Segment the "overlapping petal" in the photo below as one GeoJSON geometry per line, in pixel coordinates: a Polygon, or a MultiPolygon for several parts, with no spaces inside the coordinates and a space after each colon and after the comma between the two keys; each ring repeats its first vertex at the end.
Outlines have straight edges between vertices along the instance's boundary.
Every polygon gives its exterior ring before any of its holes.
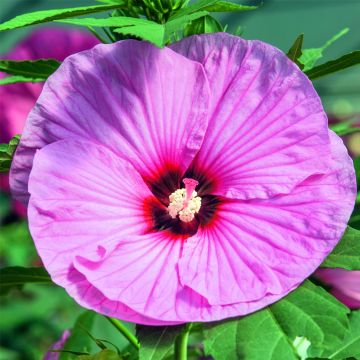
{"type": "Polygon", "coordinates": [[[68,273],[58,277],[58,281],[77,302],[82,306],[106,315],[119,318],[123,320],[146,325],[163,325],[161,326],[170,325],[175,325],[181,323],[181,321],[166,321],[163,319],[158,319],[145,316],[135,311],[121,302],[110,300],[89,282],[86,277],[74,268],[72,268],[68,273]]]}
{"type": "Polygon", "coordinates": [[[265,301],[268,296],[275,295],[278,299],[297,286],[316,269],[342,236],[353,207],[356,187],[352,162],[341,140],[335,134],[331,133],[333,156],[333,170],[325,175],[315,175],[307,179],[297,186],[290,194],[278,196],[271,199],[235,200],[225,200],[218,212],[218,217],[212,228],[201,229],[185,246],[184,255],[179,264],[180,281],[209,300],[211,305],[223,305],[247,302],[255,307],[257,301],[265,301]]]}
{"type": "Polygon", "coordinates": [[[104,294],[108,299],[125,304],[141,314],[151,317],[163,318],[163,314],[172,312],[176,300],[179,284],[177,269],[177,263],[180,257],[182,245],[182,241],[174,241],[161,232],[156,232],[138,236],[130,236],[122,240],[118,247],[114,250],[106,260],[94,263],[85,256],[78,256],[75,261],[75,268],[85,275],[88,281],[104,294]]]}
{"type": "Polygon", "coordinates": [[[122,239],[132,234],[142,234],[149,228],[143,207],[143,200],[152,196],[150,191],[132,165],[119,157],[104,147],[93,143],[70,140],[62,140],[49,145],[37,152],[30,178],[29,187],[31,198],[28,209],[30,229],[36,245],[45,265],[52,273],[56,281],[56,274],[69,267],[77,255],[87,254],[93,261],[105,258],[115,248],[122,239]]]}
{"type": "Polygon", "coordinates": [[[62,140],[46,146],[36,153],[29,183],[30,199],[28,210],[30,230],[40,256],[45,266],[55,282],[64,287],[83,306],[93,308],[100,312],[145,324],[157,324],[158,320],[146,316],[155,307],[158,311],[160,302],[164,308],[175,301],[178,280],[175,268],[182,244],[170,240],[160,233],[151,231],[151,221],[144,210],[144,200],[150,198],[156,200],[133,166],[106,148],[93,143],[75,140],[62,140]]]}
{"type": "Polygon", "coordinates": [[[212,92],[209,124],[203,145],[193,166],[211,174],[216,178],[214,193],[240,199],[263,198],[289,193],[295,186],[311,175],[318,173],[325,173],[328,167],[329,142],[327,128],[327,119],[318,96],[311,83],[298,67],[276,48],[259,41],[248,41],[226,34],[211,34],[186,38],[171,46],[174,50],[203,64],[212,92]]]}
{"type": "Polygon", "coordinates": [[[185,58],[169,49],[159,49],[150,44],[132,40],[128,40],[109,45],[99,45],[90,50],[68,57],[57,72],[49,78],[37,103],[28,118],[21,142],[12,166],[10,182],[13,194],[24,202],[28,199],[27,183],[35,151],[49,143],[62,139],[79,138],[93,141],[101,144],[114,151],[117,155],[126,157],[145,176],[151,176],[168,162],[177,164],[181,172],[185,170],[201,145],[207,124],[206,110],[209,96],[208,86],[202,66],[185,58]]]}

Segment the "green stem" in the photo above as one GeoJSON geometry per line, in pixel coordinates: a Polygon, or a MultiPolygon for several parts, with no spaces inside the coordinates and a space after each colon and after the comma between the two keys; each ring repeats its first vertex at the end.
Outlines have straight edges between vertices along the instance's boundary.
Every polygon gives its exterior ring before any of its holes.
{"type": "Polygon", "coordinates": [[[130,331],[117,319],[112,318],[110,317],[106,317],[107,320],[116,328],[136,349],[140,349],[140,345],[139,341],[134,334],[130,331]]]}
{"type": "Polygon", "coordinates": [[[192,323],[187,323],[180,335],[177,338],[175,342],[175,360],[187,360],[188,339],[192,325],[192,323]]]}
{"type": "Polygon", "coordinates": [[[90,32],[101,42],[105,44],[108,44],[108,42],[99,34],[91,27],[89,26],[87,27],[90,32]]]}
{"type": "Polygon", "coordinates": [[[111,42],[115,42],[117,41],[115,37],[111,34],[111,32],[104,27],[102,28],[105,34],[107,35],[111,42]]]}

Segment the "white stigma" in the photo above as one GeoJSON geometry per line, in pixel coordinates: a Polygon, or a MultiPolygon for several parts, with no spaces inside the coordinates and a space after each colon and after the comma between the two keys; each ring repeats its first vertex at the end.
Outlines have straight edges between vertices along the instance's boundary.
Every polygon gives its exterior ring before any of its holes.
{"type": "Polygon", "coordinates": [[[171,218],[175,219],[178,215],[180,220],[184,222],[191,222],[194,218],[196,213],[198,213],[201,207],[201,198],[197,196],[195,189],[198,184],[196,180],[185,178],[183,181],[185,185],[185,188],[179,189],[172,193],[169,197],[170,203],[168,207],[168,211],[171,218]]]}

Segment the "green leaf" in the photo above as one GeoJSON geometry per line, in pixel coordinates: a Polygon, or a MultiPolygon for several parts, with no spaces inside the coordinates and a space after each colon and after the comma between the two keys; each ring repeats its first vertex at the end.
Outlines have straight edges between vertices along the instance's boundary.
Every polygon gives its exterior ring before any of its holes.
{"type": "Polygon", "coordinates": [[[123,17],[117,16],[103,19],[88,18],[59,20],[59,22],[75,25],[95,27],[116,27],[115,32],[137,36],[154,44],[162,48],[164,41],[165,27],[161,24],[148,20],[138,18],[128,17],[123,17]]]}
{"type": "Polygon", "coordinates": [[[360,128],[348,128],[340,132],[338,132],[336,133],[340,136],[344,136],[360,132],[360,128]]]}
{"type": "Polygon", "coordinates": [[[324,353],[326,354],[322,355],[329,359],[340,360],[347,359],[351,358],[360,359],[360,310],[352,312],[349,317],[350,323],[350,330],[348,334],[343,341],[343,343],[333,352],[329,354],[324,353]]]}
{"type": "Polygon", "coordinates": [[[318,48],[316,48],[306,49],[302,50],[302,54],[299,60],[304,66],[304,67],[303,71],[307,71],[313,68],[315,64],[322,56],[323,51],[327,48],[337,40],[344,35],[349,31],[349,28],[345,28],[325,43],[322,47],[318,48]]]}
{"type": "Polygon", "coordinates": [[[306,282],[283,299],[270,307],[273,314],[287,335],[293,340],[298,336],[306,337],[310,341],[311,345],[310,350],[320,348],[331,349],[335,348],[341,344],[347,332],[349,325],[347,316],[349,309],[339,302],[321,287],[315,285],[309,281],[306,282]]]}
{"type": "MultiPolygon", "coordinates": [[[[1,224],[0,239],[0,251],[1,257],[6,259],[8,266],[14,266],[18,264],[23,264],[23,267],[32,267],[33,265],[38,259],[37,253],[29,231],[27,220],[22,220],[20,221],[12,222],[8,224],[1,224]]],[[[4,196],[7,194],[3,193],[0,199],[0,205],[2,200],[6,200],[7,204],[10,200],[10,196],[7,200],[4,196]]],[[[10,212],[9,210],[6,215],[10,212]]]]}
{"type": "Polygon", "coordinates": [[[11,289],[21,287],[26,283],[49,284],[53,284],[49,275],[43,267],[38,267],[26,268],[17,266],[0,269],[0,294],[3,295],[7,294],[11,289]]]}
{"type": "MultiPolygon", "coordinates": [[[[91,338],[84,329],[90,331],[93,325],[95,317],[95,313],[91,311],[85,311],[77,318],[75,323],[71,331],[70,337],[66,341],[64,345],[63,350],[69,351],[84,352],[88,353],[91,348],[91,344],[93,340],[91,338]]],[[[73,354],[66,352],[61,352],[59,360],[69,360],[73,359],[73,354]]]]}
{"type": "Polygon", "coordinates": [[[157,23],[152,21],[139,18],[120,16],[115,16],[107,18],[77,18],[71,19],[55,20],[58,22],[69,24],[82,26],[103,27],[116,27],[139,26],[148,27],[148,30],[152,29],[154,30],[163,28],[163,25],[157,23]]]}
{"type": "Polygon", "coordinates": [[[169,42],[171,38],[176,32],[180,31],[190,22],[207,15],[207,11],[200,11],[195,13],[177,18],[169,21],[164,24],[159,24],[151,22],[157,26],[150,30],[149,27],[140,25],[140,26],[127,27],[123,27],[113,30],[124,35],[132,35],[137,36],[154,44],[159,47],[163,47],[169,42]]]}
{"type": "Polygon", "coordinates": [[[123,0],[94,0],[101,3],[110,4],[123,4],[123,0]]]}
{"type": "Polygon", "coordinates": [[[61,9],[48,10],[38,11],[21,15],[14,18],[1,24],[0,25],[0,31],[14,29],[46,22],[77,16],[84,15],[92,13],[101,12],[118,8],[122,5],[111,3],[113,4],[80,7],[61,9]]]}
{"type": "Polygon", "coordinates": [[[348,223],[351,227],[358,229],[360,229],[360,206],[357,204],[360,204],[359,192],[356,201],[357,203],[354,210],[348,223]]]}
{"type": "Polygon", "coordinates": [[[238,319],[222,322],[204,326],[204,330],[205,342],[204,340],[205,353],[212,356],[216,360],[236,360],[240,359],[255,360],[297,360],[295,349],[278,323],[268,308],[238,319]]]}
{"type": "Polygon", "coordinates": [[[10,76],[0,79],[0,85],[5,85],[17,83],[32,82],[30,83],[44,82],[44,79],[42,78],[35,78],[20,76],[10,76]]]}
{"type": "Polygon", "coordinates": [[[300,34],[295,41],[289,50],[287,54],[288,57],[300,67],[300,69],[303,69],[304,66],[298,60],[299,58],[302,54],[302,46],[303,42],[304,34],[300,34]]]}
{"type": "Polygon", "coordinates": [[[153,23],[157,25],[155,26],[149,25],[131,26],[118,28],[114,29],[114,32],[124,35],[130,35],[141,39],[150,42],[159,47],[164,47],[164,30],[161,24],[153,23]],[[161,27],[157,27],[158,24],[161,27]]]}
{"type": "Polygon", "coordinates": [[[206,6],[201,10],[205,10],[209,12],[228,12],[241,11],[245,11],[254,10],[258,8],[257,6],[253,6],[243,5],[231,2],[225,1],[218,1],[212,5],[206,6]]]}
{"type": "Polygon", "coordinates": [[[358,127],[354,127],[354,125],[356,125],[357,120],[356,118],[340,122],[336,124],[329,126],[331,130],[333,130],[337,135],[342,136],[348,135],[353,133],[360,132],[360,128],[358,127]]]}
{"type": "Polygon", "coordinates": [[[20,141],[20,135],[15,135],[9,142],[8,144],[0,144],[0,158],[7,157],[10,159],[11,159],[16,149],[16,148],[20,141]]]}
{"type": "Polygon", "coordinates": [[[20,135],[15,135],[10,141],[8,144],[0,144],[0,173],[4,172],[8,172],[10,168],[13,156],[18,145],[20,141],[20,135]]]}
{"type": "Polygon", "coordinates": [[[166,43],[172,34],[183,29],[188,23],[205,16],[208,14],[206,11],[200,11],[184,16],[175,18],[175,19],[169,21],[164,25],[165,29],[164,40],[164,44],[166,43]]]}
{"type": "MultiPolygon", "coordinates": [[[[65,350],[52,349],[54,350],[49,350],[50,352],[55,353],[65,353],[73,355],[91,355],[87,352],[81,352],[65,350]]],[[[74,358],[72,357],[71,357],[72,359],[74,358]]]]}
{"type": "Polygon", "coordinates": [[[131,35],[142,39],[150,42],[159,47],[164,47],[165,29],[164,25],[149,21],[148,22],[152,24],[137,25],[135,26],[123,27],[114,29],[114,32],[125,35],[131,35]]]}
{"type": "Polygon", "coordinates": [[[306,71],[307,76],[312,80],[316,79],[320,77],[328,75],[356,65],[360,65],[360,50],[352,52],[341,57],[335,60],[332,60],[306,71]]]}
{"type": "Polygon", "coordinates": [[[357,156],[357,157],[353,159],[354,165],[356,176],[358,188],[360,187],[360,156],[357,156]]]}
{"type": "Polygon", "coordinates": [[[174,353],[174,344],[177,337],[182,331],[183,326],[169,326],[163,327],[143,326],[137,325],[137,336],[141,344],[139,355],[139,360],[165,360],[174,353]]]}
{"type": "Polygon", "coordinates": [[[174,32],[182,30],[185,25],[189,22],[204,16],[208,12],[201,11],[169,21],[164,24],[159,24],[155,22],[138,18],[126,17],[120,17],[120,16],[103,19],[86,18],[78,19],[73,19],[59,20],[59,22],[82,26],[101,27],[117,27],[113,31],[123,34],[137,36],[154,44],[159,47],[163,47],[174,32]]]}
{"type": "Polygon", "coordinates": [[[360,270],[360,230],[355,229],[348,227],[344,235],[341,240],[335,248],[322,264],[321,267],[328,268],[341,268],[349,270],[360,270]]]}
{"type": "Polygon", "coordinates": [[[18,61],[0,60],[0,71],[8,74],[30,78],[43,79],[44,82],[51,74],[57,70],[61,63],[59,61],[52,59],[40,59],[42,60],[30,61],[18,61]]]}
{"type": "Polygon", "coordinates": [[[139,360],[139,354],[138,350],[134,348],[130,343],[129,345],[124,348],[123,347],[122,353],[122,357],[123,355],[124,360],[139,360]]]}
{"type": "Polygon", "coordinates": [[[206,7],[210,6],[218,2],[220,0],[200,0],[188,6],[182,8],[177,11],[176,11],[171,15],[169,20],[172,20],[187,16],[193,13],[201,11],[204,11],[206,7]]]}
{"type": "Polygon", "coordinates": [[[106,349],[94,355],[81,355],[76,358],[79,360],[122,360],[123,358],[115,352],[111,350],[107,349],[106,349]]]}
{"type": "Polygon", "coordinates": [[[347,314],[349,310],[323,289],[307,281],[283,299],[267,308],[242,318],[223,322],[216,324],[206,325],[204,329],[206,354],[211,355],[217,360],[247,359],[252,360],[285,360],[298,359],[300,355],[295,340],[299,337],[303,337],[312,344],[309,349],[314,352],[323,349],[331,350],[340,346],[348,330],[348,321],[347,314]]]}
{"type": "Polygon", "coordinates": [[[190,23],[185,27],[184,33],[185,37],[197,34],[210,33],[222,32],[223,28],[221,24],[213,17],[209,15],[205,16],[195,20],[190,23]]]}

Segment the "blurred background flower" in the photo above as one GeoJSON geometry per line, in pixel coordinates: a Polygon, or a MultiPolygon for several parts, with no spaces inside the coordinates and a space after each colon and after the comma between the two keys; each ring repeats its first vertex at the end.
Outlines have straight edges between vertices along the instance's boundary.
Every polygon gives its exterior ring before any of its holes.
{"type": "Polygon", "coordinates": [[[69,330],[65,330],[62,334],[59,340],[57,341],[53,344],[45,355],[43,360],[58,360],[60,356],[60,353],[54,352],[51,350],[60,350],[63,348],[66,341],[69,337],[70,336],[70,332],[69,330]]]}
{"type": "Polygon", "coordinates": [[[352,309],[360,309],[360,271],[349,271],[342,269],[319,269],[316,274],[318,278],[330,287],[331,292],[338,300],[342,302],[347,306],[352,309]]]}
{"type": "MultiPolygon", "coordinates": [[[[87,49],[91,48],[97,44],[98,40],[91,34],[77,29],[55,28],[45,28],[34,31],[21,40],[11,51],[0,56],[0,59],[13,60],[34,60],[43,58],[48,59],[55,59],[61,61],[71,54],[87,49]]],[[[0,86],[0,122],[1,126],[0,139],[0,143],[7,143],[15,134],[21,134],[27,116],[41,92],[44,83],[17,83],[0,86]]],[[[9,190],[8,175],[0,174],[0,189],[8,194],[9,190]]],[[[17,214],[21,216],[26,216],[26,209],[19,202],[13,201],[14,207],[17,214]]],[[[0,78],[5,76],[0,73],[0,78]]]]}

